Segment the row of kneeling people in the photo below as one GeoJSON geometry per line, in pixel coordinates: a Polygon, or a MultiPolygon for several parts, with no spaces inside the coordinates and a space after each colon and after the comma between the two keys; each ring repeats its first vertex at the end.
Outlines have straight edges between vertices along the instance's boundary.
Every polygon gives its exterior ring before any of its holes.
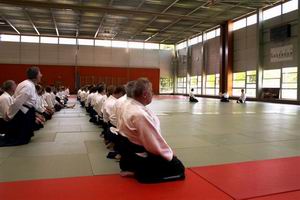
{"type": "Polygon", "coordinates": [[[82,106],[85,106],[91,117],[90,121],[101,125],[103,129],[102,133],[105,143],[115,151],[108,153],[107,158],[118,158],[121,171],[121,175],[134,175],[138,181],[146,183],[152,183],[176,180],[183,180],[185,177],[185,168],[181,162],[176,156],[161,134],[160,123],[158,117],[146,106],[152,102],[152,84],[146,79],[141,78],[134,81],[129,82],[125,86],[109,86],[105,94],[105,85],[101,84],[91,87],[87,87],[81,88],[78,92],[78,98],[81,102],[82,106]]]}
{"type": "Polygon", "coordinates": [[[51,87],[47,86],[45,89],[40,85],[38,84],[41,80],[42,75],[38,67],[31,67],[27,69],[27,79],[17,85],[13,80],[8,80],[3,83],[0,99],[0,146],[15,146],[29,143],[35,131],[43,128],[45,121],[51,119],[54,112],[59,110],[64,107],[67,100],[68,90],[61,87],[59,92],[53,91],[51,87]]]}

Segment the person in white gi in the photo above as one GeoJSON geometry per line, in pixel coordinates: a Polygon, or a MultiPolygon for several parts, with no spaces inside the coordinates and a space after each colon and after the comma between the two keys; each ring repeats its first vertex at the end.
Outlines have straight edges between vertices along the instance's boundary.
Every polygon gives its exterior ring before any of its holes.
{"type": "Polygon", "coordinates": [[[0,97],[0,146],[5,146],[6,140],[7,135],[5,135],[9,132],[10,124],[7,120],[6,115],[7,117],[7,112],[10,106],[11,105],[12,105],[14,100],[13,97],[12,97],[16,88],[16,83],[12,80],[8,80],[4,82],[2,87],[3,91],[3,93],[0,97]]]}
{"type": "Polygon", "coordinates": [[[18,84],[14,96],[14,102],[9,108],[7,115],[7,119],[10,120],[13,125],[13,130],[8,135],[10,136],[10,140],[8,145],[18,145],[27,144],[30,140],[33,135],[34,126],[35,120],[35,108],[36,104],[37,96],[35,85],[41,81],[42,75],[38,67],[33,66],[27,69],[27,77],[28,79],[18,84]]]}
{"type": "Polygon", "coordinates": [[[238,100],[237,99],[237,103],[245,103],[246,99],[246,95],[243,88],[242,90],[241,88],[241,94],[238,100]]]}
{"type": "Polygon", "coordinates": [[[145,106],[151,103],[152,99],[152,86],[148,79],[139,78],[135,83],[133,91],[133,99],[126,104],[126,111],[123,112],[119,123],[119,131],[124,136],[120,145],[120,149],[121,159],[119,164],[122,171],[129,171],[133,172],[138,181],[146,183],[152,183],[175,180],[182,180],[186,177],[184,173],[185,169],[180,160],[174,155],[172,150],[161,134],[159,118],[150,110],[145,106]]]}

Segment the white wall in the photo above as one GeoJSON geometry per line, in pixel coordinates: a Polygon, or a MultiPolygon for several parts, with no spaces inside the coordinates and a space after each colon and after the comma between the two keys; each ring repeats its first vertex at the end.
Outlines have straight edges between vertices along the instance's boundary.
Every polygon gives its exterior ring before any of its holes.
{"type": "Polygon", "coordinates": [[[88,66],[111,67],[120,67],[143,68],[159,68],[161,73],[161,77],[172,77],[173,73],[172,62],[174,55],[173,51],[163,50],[133,49],[121,48],[101,47],[85,46],[67,45],[45,44],[18,43],[12,42],[0,42],[0,63],[19,64],[31,64],[54,65],[88,66]]]}

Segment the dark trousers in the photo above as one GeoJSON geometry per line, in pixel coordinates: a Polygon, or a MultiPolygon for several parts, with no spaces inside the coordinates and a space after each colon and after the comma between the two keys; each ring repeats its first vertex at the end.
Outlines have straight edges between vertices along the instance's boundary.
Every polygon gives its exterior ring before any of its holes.
{"type": "Polygon", "coordinates": [[[198,100],[196,98],[192,97],[190,97],[189,100],[191,102],[198,102],[198,100]]]}
{"type": "Polygon", "coordinates": [[[135,153],[146,152],[143,147],[132,143],[126,138],[121,136],[119,143],[120,152],[121,156],[120,165],[121,170],[126,171],[133,171],[137,180],[142,183],[155,183],[168,181],[181,180],[185,179],[185,168],[181,161],[175,156],[169,161],[160,156],[154,155],[148,152],[148,157],[143,157],[139,156],[135,153]]]}
{"type": "Polygon", "coordinates": [[[12,146],[21,145],[29,143],[31,138],[33,135],[34,126],[35,118],[35,109],[31,107],[25,115],[20,109],[19,111],[9,123],[8,130],[8,131],[3,140],[1,146],[12,146]]]}
{"type": "Polygon", "coordinates": [[[229,102],[229,98],[227,98],[221,97],[220,101],[223,102],[229,102]]]}

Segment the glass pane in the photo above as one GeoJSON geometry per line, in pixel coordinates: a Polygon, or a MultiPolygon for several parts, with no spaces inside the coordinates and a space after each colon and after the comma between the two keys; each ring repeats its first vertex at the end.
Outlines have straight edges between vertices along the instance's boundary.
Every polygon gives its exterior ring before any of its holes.
{"type": "Polygon", "coordinates": [[[52,44],[58,44],[58,38],[56,37],[41,37],[41,43],[52,44]]]}
{"type": "Polygon", "coordinates": [[[181,43],[180,42],[177,46],[176,44],[176,49],[179,50],[187,47],[187,42],[185,41],[181,43]]]}
{"type": "Polygon", "coordinates": [[[17,42],[20,42],[20,36],[18,35],[11,35],[1,34],[1,41],[17,42]]]}
{"type": "Polygon", "coordinates": [[[112,47],[121,48],[127,48],[128,46],[128,42],[126,41],[112,41],[112,47]]]}
{"type": "Polygon", "coordinates": [[[111,43],[112,45],[111,40],[95,40],[95,46],[98,46],[111,47],[111,43]]]}
{"type": "Polygon", "coordinates": [[[281,14],[281,5],[280,5],[273,7],[264,11],[263,12],[263,20],[267,20],[271,18],[273,18],[277,16],[280,16],[281,14]]]}
{"type": "Polygon", "coordinates": [[[177,93],[183,94],[187,93],[185,91],[185,88],[177,88],[177,93]]]}
{"type": "Polygon", "coordinates": [[[248,17],[247,18],[247,26],[249,26],[257,23],[257,14],[253,14],[255,15],[252,15],[248,17]]]}
{"type": "Polygon", "coordinates": [[[247,83],[250,83],[255,84],[256,82],[256,75],[248,75],[247,78],[247,83]]]}
{"type": "Polygon", "coordinates": [[[252,71],[247,71],[247,75],[256,75],[256,71],[254,70],[250,70],[252,71]]]}
{"type": "Polygon", "coordinates": [[[206,94],[207,95],[215,95],[215,89],[207,89],[205,90],[206,94]]]}
{"type": "Polygon", "coordinates": [[[281,92],[282,98],[283,99],[295,99],[296,101],[297,97],[297,89],[282,89],[282,94],[281,92]]]}
{"type": "Polygon", "coordinates": [[[215,82],[206,82],[206,87],[209,88],[215,88],[215,82]]]}
{"type": "Polygon", "coordinates": [[[202,42],[202,35],[198,36],[198,41],[199,43],[202,42]]]}
{"type": "Polygon", "coordinates": [[[241,91],[240,89],[232,89],[232,96],[238,97],[239,95],[240,97],[241,91]]]}
{"type": "Polygon", "coordinates": [[[233,80],[245,80],[246,74],[245,72],[240,72],[238,73],[234,73],[233,76],[233,80]]]}
{"type": "Polygon", "coordinates": [[[160,93],[172,93],[173,91],[173,82],[172,78],[160,78],[160,93]]]}
{"type": "Polygon", "coordinates": [[[206,81],[209,82],[215,82],[215,75],[207,75],[206,77],[206,81]]]}
{"type": "Polygon", "coordinates": [[[286,73],[297,72],[297,67],[290,67],[286,68],[282,68],[282,73],[286,73]]]}
{"type": "Polygon", "coordinates": [[[220,36],[220,28],[216,29],[216,37],[219,36],[220,36]]]}
{"type": "Polygon", "coordinates": [[[145,43],[144,46],[145,49],[159,49],[159,44],[153,43],[145,43]]]}
{"type": "Polygon", "coordinates": [[[280,69],[277,69],[273,70],[264,70],[263,75],[264,80],[266,78],[280,78],[281,76],[281,71],[280,69]]]}
{"type": "Polygon", "coordinates": [[[198,37],[195,37],[193,38],[188,41],[188,45],[190,46],[198,43],[198,37]]]}
{"type": "Polygon", "coordinates": [[[21,42],[30,43],[39,43],[39,36],[21,36],[21,42]]]}
{"type": "Polygon", "coordinates": [[[282,86],[282,88],[297,88],[297,83],[283,83],[282,86]]]}
{"type": "Polygon", "coordinates": [[[241,19],[237,21],[233,22],[233,31],[246,27],[246,18],[242,18],[244,19],[241,19]]]}
{"type": "Polygon", "coordinates": [[[191,77],[190,78],[190,87],[197,87],[197,76],[193,76],[191,77]]]}
{"type": "Polygon", "coordinates": [[[206,40],[212,39],[212,38],[216,37],[216,32],[217,31],[214,30],[210,31],[205,34],[206,38],[206,40]]]}
{"type": "Polygon", "coordinates": [[[245,81],[233,81],[233,88],[244,88],[245,86],[245,81]]]}
{"type": "Polygon", "coordinates": [[[256,89],[246,89],[246,96],[249,97],[256,97],[256,89]]]}
{"type": "Polygon", "coordinates": [[[175,46],[173,45],[164,44],[160,44],[160,49],[163,50],[174,50],[175,48],[175,46]]]}
{"type": "Polygon", "coordinates": [[[76,39],[72,38],[59,38],[59,44],[65,44],[72,45],[76,45],[76,39]]]}
{"type": "Polygon", "coordinates": [[[263,82],[263,88],[280,88],[280,79],[264,79],[263,82]]]}
{"type": "Polygon", "coordinates": [[[256,88],[256,84],[248,84],[247,83],[246,88],[256,88]]]}
{"type": "Polygon", "coordinates": [[[293,0],[289,1],[285,3],[283,3],[282,7],[283,5],[282,11],[283,9],[283,14],[293,11],[298,9],[298,0],[293,0]]]}
{"type": "Polygon", "coordinates": [[[90,39],[78,39],[78,43],[79,45],[83,45],[94,46],[94,40],[90,39]]]}
{"type": "Polygon", "coordinates": [[[144,47],[144,43],[140,42],[129,42],[128,45],[129,48],[143,49],[144,47]]]}
{"type": "Polygon", "coordinates": [[[288,74],[283,74],[283,83],[297,83],[297,73],[286,73],[288,74]]]}
{"type": "Polygon", "coordinates": [[[201,94],[201,87],[198,87],[196,90],[196,94],[201,94]]]}
{"type": "Polygon", "coordinates": [[[200,76],[198,76],[198,87],[201,87],[202,77],[200,76]]]}

